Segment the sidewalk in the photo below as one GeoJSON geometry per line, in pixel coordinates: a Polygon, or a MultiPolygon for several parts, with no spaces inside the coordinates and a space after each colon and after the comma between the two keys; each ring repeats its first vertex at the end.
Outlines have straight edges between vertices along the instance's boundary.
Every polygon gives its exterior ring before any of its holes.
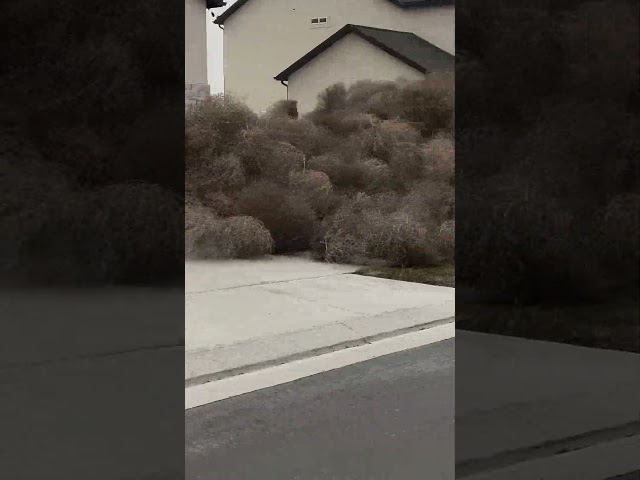
{"type": "MultiPolygon", "coordinates": [[[[595,466],[607,463],[609,449],[619,455],[618,464],[640,469],[640,459],[624,450],[626,442],[639,445],[640,365],[638,356],[632,353],[611,351],[458,330],[456,336],[456,375],[458,379],[456,391],[456,473],[461,478],[477,479],[582,478],[606,478],[591,475],[601,471],[595,466]],[[565,468],[582,466],[579,474],[560,477],[551,475],[563,461],[567,464],[565,468]],[[589,476],[582,472],[591,469],[589,476]]],[[[614,473],[626,473],[624,469],[614,473]]]]}
{"type": "Polygon", "coordinates": [[[185,382],[187,386],[238,374],[255,369],[371,341],[389,335],[420,328],[432,322],[442,321],[454,316],[454,289],[372,278],[353,274],[357,267],[319,263],[301,258],[271,257],[263,260],[212,262],[187,262],[186,267],[186,298],[185,303],[186,327],[185,382]]]}

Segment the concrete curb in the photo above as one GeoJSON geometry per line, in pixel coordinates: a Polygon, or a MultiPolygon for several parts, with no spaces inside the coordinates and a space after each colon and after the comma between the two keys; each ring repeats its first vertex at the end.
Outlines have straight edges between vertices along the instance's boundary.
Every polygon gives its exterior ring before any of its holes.
{"type": "MultiPolygon", "coordinates": [[[[261,339],[237,345],[217,349],[211,352],[203,352],[207,362],[215,364],[215,357],[220,357],[226,354],[241,357],[247,352],[255,351],[257,345],[261,351],[270,352],[277,348],[278,343],[289,343],[293,338],[298,337],[298,344],[313,345],[294,353],[286,355],[274,356],[263,361],[253,362],[235,367],[217,370],[209,373],[191,376],[185,379],[185,388],[244,374],[267,368],[350,348],[367,344],[416,331],[424,330],[437,326],[455,322],[455,317],[449,316],[420,323],[416,323],[390,330],[363,335],[343,323],[332,324],[313,329],[282,335],[267,339],[261,339]],[[330,329],[340,329],[331,335],[327,335],[330,329]],[[346,340],[337,341],[336,339],[347,336],[346,340]],[[282,342],[283,337],[287,337],[287,342],[282,342]]],[[[355,321],[367,321],[371,324],[372,317],[359,317],[355,321]]],[[[383,314],[375,317],[382,319],[389,314],[383,314]]],[[[197,351],[187,355],[198,355],[197,351]]]]}
{"type": "Polygon", "coordinates": [[[323,355],[306,358],[295,361],[216,381],[197,385],[185,389],[185,411],[195,408],[260,390],[291,383],[304,378],[314,376],[382,357],[446,341],[455,339],[455,323],[449,323],[430,328],[395,336],[352,348],[336,351],[323,355]]]}
{"type": "Polygon", "coordinates": [[[566,478],[579,478],[585,480],[599,480],[625,474],[640,469],[640,457],[636,456],[640,445],[640,421],[600,431],[591,432],[570,438],[549,442],[545,444],[505,453],[490,458],[477,460],[456,465],[456,478],[467,480],[535,480],[543,478],[547,480],[562,480],[566,478]]]}

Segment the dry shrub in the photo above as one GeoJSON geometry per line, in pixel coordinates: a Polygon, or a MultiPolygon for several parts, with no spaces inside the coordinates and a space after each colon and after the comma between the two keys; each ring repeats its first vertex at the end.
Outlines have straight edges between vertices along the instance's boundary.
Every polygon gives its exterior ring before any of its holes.
{"type": "Polygon", "coordinates": [[[200,201],[193,195],[189,193],[185,193],[184,201],[185,207],[190,206],[198,205],[202,205],[200,201]]]}
{"type": "Polygon", "coordinates": [[[429,179],[435,181],[441,181],[453,185],[455,178],[455,148],[453,140],[450,136],[438,135],[430,140],[422,147],[424,163],[424,175],[429,179]]]}
{"type": "Polygon", "coordinates": [[[92,215],[86,226],[101,237],[95,239],[96,243],[87,247],[95,251],[106,252],[95,257],[103,259],[95,268],[110,270],[109,275],[115,282],[141,282],[154,281],[156,277],[165,274],[178,272],[182,269],[183,255],[183,237],[184,207],[180,199],[159,186],[141,183],[130,183],[106,187],[96,191],[91,202],[92,215]],[[113,260],[107,265],[104,260],[109,257],[113,260]]]}
{"type": "Polygon", "coordinates": [[[393,94],[399,90],[399,86],[396,82],[382,81],[375,81],[365,80],[363,81],[358,81],[350,86],[347,93],[347,98],[349,106],[352,110],[359,111],[365,111],[365,107],[370,100],[374,95],[385,94],[393,94]]]}
{"type": "Polygon", "coordinates": [[[343,84],[337,84],[330,87],[320,94],[318,103],[314,111],[307,115],[307,118],[317,125],[325,128],[333,134],[345,137],[369,128],[375,123],[376,117],[365,110],[364,105],[375,92],[385,91],[391,88],[398,88],[394,83],[363,81],[354,83],[347,91],[343,84]]]}
{"type": "Polygon", "coordinates": [[[296,119],[298,118],[297,101],[293,100],[280,100],[275,103],[269,107],[266,113],[266,118],[289,118],[296,119]]]}
{"type": "MultiPolygon", "coordinates": [[[[51,228],[60,218],[71,218],[82,204],[77,204],[78,199],[73,189],[73,183],[60,167],[39,160],[35,151],[20,142],[15,147],[15,152],[10,151],[9,139],[1,138],[2,157],[0,163],[0,190],[2,194],[0,205],[0,229],[3,233],[0,237],[0,271],[3,275],[2,280],[10,282],[25,280],[16,278],[20,271],[28,271],[33,268],[46,273],[55,255],[59,258],[66,253],[48,249],[41,255],[36,251],[40,246],[45,247],[44,239],[38,241],[38,237],[45,228],[51,228]]],[[[68,269],[59,271],[59,280],[72,272],[68,269]]],[[[44,279],[34,276],[33,281],[38,282],[44,279]]]]}
{"type": "Polygon", "coordinates": [[[361,113],[348,113],[341,118],[337,125],[340,130],[335,133],[340,133],[344,136],[348,136],[373,127],[377,123],[377,119],[372,115],[361,113]]]}
{"type": "Polygon", "coordinates": [[[271,254],[273,247],[273,241],[268,231],[260,221],[254,218],[246,216],[238,216],[225,219],[214,218],[201,230],[191,232],[191,238],[189,244],[191,257],[210,260],[244,258],[248,258],[271,254]]]}
{"type": "Polygon", "coordinates": [[[326,173],[320,171],[308,170],[305,172],[291,172],[289,176],[289,186],[295,191],[309,190],[327,193],[331,191],[333,187],[329,177],[326,173]]]}
{"type": "Polygon", "coordinates": [[[601,246],[610,261],[615,263],[619,268],[622,263],[624,268],[629,268],[637,273],[637,267],[639,259],[640,225],[639,215],[640,209],[640,194],[622,194],[614,196],[595,216],[595,220],[598,224],[600,237],[607,240],[601,246]]]}
{"type": "Polygon", "coordinates": [[[0,163],[0,191],[2,191],[2,202],[0,202],[0,219],[5,220],[9,217],[33,210],[50,203],[67,196],[73,188],[73,183],[62,167],[54,164],[43,162],[31,157],[28,153],[16,156],[6,154],[3,151],[0,163]]]}
{"type": "Polygon", "coordinates": [[[207,191],[202,196],[202,202],[204,206],[208,208],[220,217],[230,217],[237,214],[237,208],[234,202],[228,196],[221,192],[217,191],[207,191]]]}
{"type": "Polygon", "coordinates": [[[440,235],[443,240],[451,240],[451,241],[455,240],[455,220],[447,220],[441,224],[440,229],[440,235]]]}
{"type": "Polygon", "coordinates": [[[267,117],[260,122],[259,126],[264,135],[273,140],[289,143],[297,148],[308,156],[317,155],[327,151],[335,141],[328,131],[324,128],[318,126],[308,119],[294,119],[275,116],[277,117],[267,117]]]}
{"type": "Polygon", "coordinates": [[[418,82],[395,83],[396,88],[388,88],[382,89],[370,97],[363,105],[363,111],[384,120],[400,120],[406,122],[414,122],[420,125],[422,134],[426,136],[430,135],[437,131],[452,128],[453,124],[454,102],[454,87],[453,74],[434,74],[428,76],[425,80],[418,82]]]}
{"type": "Polygon", "coordinates": [[[442,263],[442,244],[439,234],[434,225],[427,225],[418,223],[410,216],[400,211],[386,216],[379,216],[372,225],[369,241],[369,254],[376,258],[387,260],[398,266],[407,267],[425,267],[437,265],[442,263]]]}
{"type": "Polygon", "coordinates": [[[348,91],[343,83],[338,83],[327,88],[318,95],[318,100],[315,110],[306,116],[313,123],[326,129],[334,134],[342,136],[347,136],[351,133],[368,127],[368,123],[367,118],[361,117],[361,112],[350,109],[348,97],[348,91]]]}
{"type": "Polygon", "coordinates": [[[220,191],[233,192],[242,188],[246,183],[246,178],[245,171],[239,156],[231,153],[214,157],[206,162],[187,170],[185,173],[186,191],[203,199],[208,193],[220,191]]]}
{"type": "Polygon", "coordinates": [[[199,246],[195,243],[210,226],[216,224],[219,220],[215,213],[203,205],[196,199],[189,197],[185,199],[185,258],[192,259],[200,258],[201,254],[199,250],[199,246]]]}
{"type": "Polygon", "coordinates": [[[209,224],[218,218],[217,215],[193,197],[185,197],[185,232],[194,232],[197,230],[202,230],[209,224]]]}
{"type": "MultiPolygon", "coordinates": [[[[335,191],[331,191],[331,192],[319,194],[320,193],[303,194],[302,196],[313,210],[315,212],[317,221],[321,221],[328,216],[334,213],[341,205],[343,201],[343,196],[335,191]]],[[[317,225],[317,222],[314,227],[317,225]]]]}
{"type": "Polygon", "coordinates": [[[410,184],[421,179],[423,174],[425,161],[423,151],[420,145],[413,143],[402,142],[393,146],[388,163],[393,178],[398,188],[405,188],[410,184]]]}
{"type": "Polygon", "coordinates": [[[348,95],[346,87],[343,83],[338,83],[327,88],[318,95],[318,100],[315,112],[333,112],[341,110],[345,110],[348,104],[347,99],[348,95]]]}
{"type": "Polygon", "coordinates": [[[363,160],[363,165],[365,170],[364,179],[365,187],[366,191],[371,193],[382,192],[394,189],[395,187],[395,183],[389,165],[379,159],[373,158],[363,160]]]}
{"type": "Polygon", "coordinates": [[[327,174],[335,188],[347,190],[362,190],[366,185],[366,166],[358,159],[343,159],[334,153],[310,159],[308,163],[308,167],[327,174]]]}
{"type": "Polygon", "coordinates": [[[453,116],[455,104],[454,91],[446,89],[437,89],[429,88],[427,81],[409,84],[401,90],[398,100],[402,109],[402,118],[407,121],[421,123],[423,136],[429,136],[441,130],[450,130],[453,126],[453,116]]]}
{"type": "Polygon", "coordinates": [[[192,259],[222,259],[247,258],[271,253],[273,248],[273,241],[269,233],[261,222],[253,218],[238,216],[227,218],[220,218],[210,209],[200,203],[195,199],[189,198],[185,208],[185,257],[192,259]]]}
{"type": "Polygon", "coordinates": [[[471,176],[478,178],[490,176],[500,171],[509,160],[514,156],[512,150],[517,142],[502,128],[480,126],[482,127],[466,128],[456,131],[455,148],[456,154],[463,158],[473,158],[474,162],[468,162],[465,165],[465,171],[471,176]]]}
{"type": "Polygon", "coordinates": [[[357,135],[354,140],[362,150],[365,156],[377,158],[386,162],[390,160],[395,145],[403,143],[417,143],[420,137],[420,133],[412,126],[404,122],[392,121],[385,121],[374,126],[357,135]]]}
{"type": "Polygon", "coordinates": [[[425,78],[421,83],[421,86],[426,89],[433,90],[442,90],[454,92],[455,90],[455,72],[432,72],[427,74],[425,78]]]}
{"type": "Polygon", "coordinates": [[[441,224],[439,231],[442,248],[442,252],[448,259],[453,259],[455,254],[455,220],[447,220],[441,224]]]}
{"type": "Polygon", "coordinates": [[[335,194],[332,184],[328,175],[323,172],[309,170],[305,173],[299,172],[293,172],[290,176],[289,182],[290,190],[295,197],[303,198],[315,213],[317,219],[321,220],[333,212],[339,207],[341,200],[339,196],[335,194]]]}
{"type": "MultiPolygon", "coordinates": [[[[451,87],[432,76],[422,83],[398,82],[358,82],[348,89],[339,83],[321,93],[316,110],[303,119],[290,118],[290,102],[277,102],[264,116],[239,131],[228,150],[216,155],[212,147],[203,147],[198,168],[187,169],[188,218],[196,218],[193,208],[204,218],[199,222],[207,229],[206,256],[216,258],[239,255],[237,247],[229,247],[222,239],[235,224],[227,221],[239,214],[256,219],[269,231],[277,253],[307,250],[311,245],[321,259],[358,263],[362,259],[378,259],[395,265],[416,266],[432,265],[452,258],[454,239],[450,231],[454,211],[453,182],[453,138],[442,133],[431,134],[433,130],[441,130],[449,99],[441,90],[451,87]],[[425,118],[425,110],[434,107],[434,118],[425,118]]],[[[191,230],[191,245],[205,234],[200,230],[191,230]]]]}
{"type": "Polygon", "coordinates": [[[403,200],[404,208],[419,222],[433,222],[439,224],[447,220],[453,220],[455,212],[455,192],[452,186],[441,182],[433,181],[428,179],[423,181],[415,183],[410,191],[403,200]]]}
{"type": "Polygon", "coordinates": [[[403,142],[414,143],[420,140],[419,132],[415,131],[415,127],[406,122],[400,121],[385,121],[380,124],[381,131],[386,135],[396,137],[398,142],[403,142]]]}
{"type": "MultiPolygon", "coordinates": [[[[117,183],[133,179],[161,185],[179,195],[184,191],[183,174],[186,166],[183,162],[186,146],[184,136],[184,115],[184,106],[180,112],[180,105],[173,103],[168,106],[160,106],[147,111],[132,125],[126,125],[127,136],[126,143],[121,145],[120,141],[112,145],[119,151],[113,158],[104,157],[103,169],[98,169],[99,176],[110,176],[108,183],[117,183]]],[[[96,150],[109,151],[103,140],[98,140],[94,147],[100,146],[96,150]]]]}
{"type": "Polygon", "coordinates": [[[584,242],[593,236],[587,232],[592,228],[591,218],[580,221],[562,203],[529,187],[529,177],[524,174],[520,176],[510,175],[498,175],[478,181],[476,185],[466,184],[465,190],[460,196],[464,201],[457,207],[468,220],[458,226],[460,238],[474,240],[457,242],[456,259],[462,259],[461,277],[467,285],[481,281],[485,288],[515,296],[522,300],[540,295],[544,298],[550,298],[558,293],[560,285],[563,295],[571,296],[578,291],[589,292],[602,277],[592,275],[598,268],[599,254],[584,242]],[[584,262],[583,257],[588,254],[594,259],[590,262],[584,262]],[[555,277],[553,282],[542,281],[551,274],[555,277]],[[464,259],[474,259],[465,263],[464,259]],[[492,228],[485,228],[490,223],[492,228]]]}
{"type": "Polygon", "coordinates": [[[430,77],[420,82],[411,82],[401,85],[397,85],[395,89],[383,89],[370,97],[363,106],[363,111],[384,120],[399,120],[405,122],[413,122],[420,125],[420,130],[423,136],[429,136],[440,130],[447,130],[453,128],[454,102],[453,78],[444,74],[430,77]]]}
{"type": "Polygon", "coordinates": [[[267,179],[282,184],[287,184],[289,172],[303,169],[305,157],[304,153],[291,144],[270,138],[265,132],[259,129],[255,129],[246,133],[244,140],[235,150],[248,177],[252,179],[267,179]]]}
{"type": "Polygon", "coordinates": [[[213,157],[229,151],[238,141],[243,131],[256,123],[258,119],[257,115],[241,102],[229,96],[215,95],[188,107],[185,116],[185,164],[187,168],[198,165],[209,160],[213,157]]]}
{"type": "Polygon", "coordinates": [[[364,112],[371,114],[381,119],[386,120],[398,118],[402,117],[402,109],[397,99],[399,94],[397,89],[395,90],[387,90],[378,92],[371,96],[365,103],[363,108],[364,112]]]}
{"type": "Polygon", "coordinates": [[[24,211],[23,221],[29,226],[20,242],[18,253],[21,273],[27,276],[26,281],[35,284],[132,284],[153,282],[168,275],[178,275],[182,269],[183,255],[183,232],[184,212],[181,202],[170,192],[156,185],[139,183],[109,186],[88,192],[68,192],[62,204],[57,202],[42,206],[36,211],[24,211]]]}
{"type": "Polygon", "coordinates": [[[409,267],[414,266],[431,266],[441,262],[439,231],[417,223],[407,215],[400,212],[384,213],[378,210],[362,210],[362,206],[356,205],[362,200],[356,199],[353,203],[345,205],[325,223],[320,242],[315,248],[328,262],[349,263],[365,263],[371,259],[383,260],[392,265],[409,267]]]}
{"type": "Polygon", "coordinates": [[[275,253],[281,253],[308,250],[313,232],[315,213],[303,197],[290,195],[287,191],[277,184],[262,181],[257,183],[250,185],[241,192],[238,201],[239,211],[243,214],[252,216],[262,221],[271,234],[275,243],[275,253]]]}
{"type": "Polygon", "coordinates": [[[341,110],[333,112],[313,112],[307,116],[313,123],[336,135],[343,137],[347,137],[353,134],[367,129],[372,127],[376,121],[374,116],[366,114],[341,110]]]}
{"type": "Polygon", "coordinates": [[[386,215],[397,212],[402,207],[404,200],[402,196],[395,192],[391,191],[389,192],[371,194],[363,193],[358,193],[349,197],[349,202],[345,204],[355,213],[370,211],[379,211],[386,215]]]}

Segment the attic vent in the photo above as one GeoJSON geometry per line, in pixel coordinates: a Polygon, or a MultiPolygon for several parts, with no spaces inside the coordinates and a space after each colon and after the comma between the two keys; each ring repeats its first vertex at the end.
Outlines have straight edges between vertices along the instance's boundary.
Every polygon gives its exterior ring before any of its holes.
{"type": "Polygon", "coordinates": [[[316,17],[311,19],[311,26],[314,27],[319,27],[328,26],[329,22],[329,18],[327,17],[316,17]]]}

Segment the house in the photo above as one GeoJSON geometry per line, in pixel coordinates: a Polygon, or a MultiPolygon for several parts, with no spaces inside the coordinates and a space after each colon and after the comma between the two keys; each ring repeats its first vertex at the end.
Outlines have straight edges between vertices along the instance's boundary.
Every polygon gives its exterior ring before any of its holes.
{"type": "Polygon", "coordinates": [[[275,80],[282,82],[287,88],[287,98],[296,100],[299,112],[308,112],[314,109],[317,102],[317,94],[329,86],[337,83],[352,84],[360,80],[370,79],[392,81],[401,78],[408,80],[422,80],[427,72],[453,71],[455,67],[453,56],[413,33],[368,27],[348,24],[276,76],[275,80]]]}
{"type": "Polygon", "coordinates": [[[424,78],[425,71],[432,69],[453,69],[453,56],[455,52],[455,11],[454,0],[238,0],[215,20],[224,31],[224,74],[225,92],[244,99],[252,109],[261,112],[280,99],[288,98],[299,102],[299,110],[303,113],[311,108],[321,90],[338,81],[348,84],[361,79],[386,80],[424,78]]]}
{"type": "Polygon", "coordinates": [[[207,76],[207,71],[206,10],[226,6],[225,2],[221,0],[185,0],[185,103],[189,103],[200,98],[204,98],[210,94],[210,89],[207,76]]]}

